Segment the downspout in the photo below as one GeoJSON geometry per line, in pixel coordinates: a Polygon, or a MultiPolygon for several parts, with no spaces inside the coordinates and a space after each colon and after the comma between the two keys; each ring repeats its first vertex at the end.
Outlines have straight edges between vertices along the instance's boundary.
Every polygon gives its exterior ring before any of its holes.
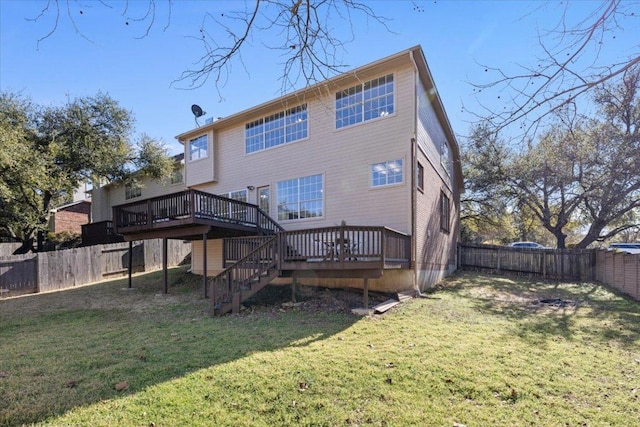
{"type": "Polygon", "coordinates": [[[417,107],[418,88],[417,84],[418,74],[418,68],[414,58],[413,51],[409,51],[409,57],[414,67],[413,80],[414,91],[412,101],[413,105],[412,124],[413,136],[410,140],[411,166],[411,190],[411,238],[412,242],[411,247],[411,262],[410,264],[413,268],[413,281],[412,285],[418,294],[420,294],[420,290],[418,286],[418,273],[417,250],[417,227],[416,220],[417,216],[416,212],[417,208],[416,195],[416,168],[417,156],[416,149],[417,127],[417,116],[418,112],[417,107]]]}

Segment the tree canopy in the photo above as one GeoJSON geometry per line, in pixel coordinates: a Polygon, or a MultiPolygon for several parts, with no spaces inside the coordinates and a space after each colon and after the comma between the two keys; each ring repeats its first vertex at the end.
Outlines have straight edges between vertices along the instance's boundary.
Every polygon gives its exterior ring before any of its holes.
{"type": "Polygon", "coordinates": [[[17,94],[2,92],[0,96],[0,208],[0,234],[17,239],[23,243],[18,252],[31,251],[37,234],[46,230],[50,209],[65,200],[84,181],[98,182],[117,180],[132,180],[136,176],[148,175],[158,179],[169,174],[173,165],[162,143],[144,135],[136,145],[130,140],[134,121],[131,114],[108,95],[102,94],[68,100],[63,106],[40,106],[17,94]]]}
{"type": "Polygon", "coordinates": [[[565,248],[568,229],[582,229],[581,238],[574,244],[579,248],[585,248],[594,242],[607,240],[626,230],[640,228],[637,220],[640,209],[640,66],[629,68],[617,82],[607,82],[596,89],[593,100],[598,110],[593,116],[578,115],[571,109],[559,111],[554,115],[556,121],[535,141],[530,141],[526,147],[518,148],[505,139],[501,139],[486,126],[478,125],[472,136],[470,145],[466,147],[468,164],[469,198],[476,201],[462,206],[469,216],[480,216],[486,223],[508,212],[528,212],[536,218],[541,226],[554,236],[559,248],[565,248]]]}

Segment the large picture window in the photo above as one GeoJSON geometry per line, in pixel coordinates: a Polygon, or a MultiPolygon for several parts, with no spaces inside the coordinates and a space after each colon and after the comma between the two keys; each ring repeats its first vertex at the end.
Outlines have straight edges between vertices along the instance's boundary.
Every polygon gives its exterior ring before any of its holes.
{"type": "Polygon", "coordinates": [[[383,77],[377,78],[352,87],[340,92],[336,93],[336,129],[381,117],[388,116],[394,112],[394,88],[393,73],[383,77]]]}
{"type": "Polygon", "coordinates": [[[245,145],[247,154],[303,139],[308,136],[308,122],[307,105],[304,104],[299,106],[259,119],[245,125],[245,145]]]}
{"type": "Polygon", "coordinates": [[[398,159],[396,160],[388,161],[371,165],[371,183],[373,187],[377,187],[401,183],[403,182],[403,159],[398,159]]]}
{"type": "Polygon", "coordinates": [[[450,200],[443,191],[440,195],[440,226],[441,230],[448,233],[450,230],[450,200]]]}
{"type": "Polygon", "coordinates": [[[323,216],[323,179],[321,174],[283,181],[277,183],[277,192],[278,220],[289,220],[318,217],[323,216]]]}
{"type": "Polygon", "coordinates": [[[198,137],[189,141],[189,160],[192,161],[208,157],[208,138],[206,134],[198,137]]]}

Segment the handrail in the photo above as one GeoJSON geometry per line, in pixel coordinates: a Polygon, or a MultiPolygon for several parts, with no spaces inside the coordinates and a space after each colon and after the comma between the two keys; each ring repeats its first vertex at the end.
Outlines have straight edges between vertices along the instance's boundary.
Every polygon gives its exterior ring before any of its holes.
{"type": "Polygon", "coordinates": [[[277,267],[276,263],[277,241],[277,237],[273,236],[250,253],[209,280],[206,291],[211,287],[210,297],[213,311],[215,312],[216,307],[225,302],[229,302],[234,294],[242,291],[243,287],[258,279],[264,274],[277,267]]]}
{"type": "Polygon", "coordinates": [[[155,224],[178,219],[190,218],[207,219],[238,224],[242,224],[256,227],[263,234],[274,234],[283,229],[277,222],[256,205],[193,189],[129,203],[113,207],[113,219],[116,230],[129,227],[150,228],[155,224]]]}

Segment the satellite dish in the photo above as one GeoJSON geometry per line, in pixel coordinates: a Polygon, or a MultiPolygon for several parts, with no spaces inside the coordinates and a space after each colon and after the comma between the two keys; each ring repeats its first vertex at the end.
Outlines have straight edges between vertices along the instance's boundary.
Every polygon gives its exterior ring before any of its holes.
{"type": "Polygon", "coordinates": [[[191,107],[191,110],[194,115],[196,119],[207,113],[203,111],[201,107],[195,104],[194,103],[191,107]]]}

